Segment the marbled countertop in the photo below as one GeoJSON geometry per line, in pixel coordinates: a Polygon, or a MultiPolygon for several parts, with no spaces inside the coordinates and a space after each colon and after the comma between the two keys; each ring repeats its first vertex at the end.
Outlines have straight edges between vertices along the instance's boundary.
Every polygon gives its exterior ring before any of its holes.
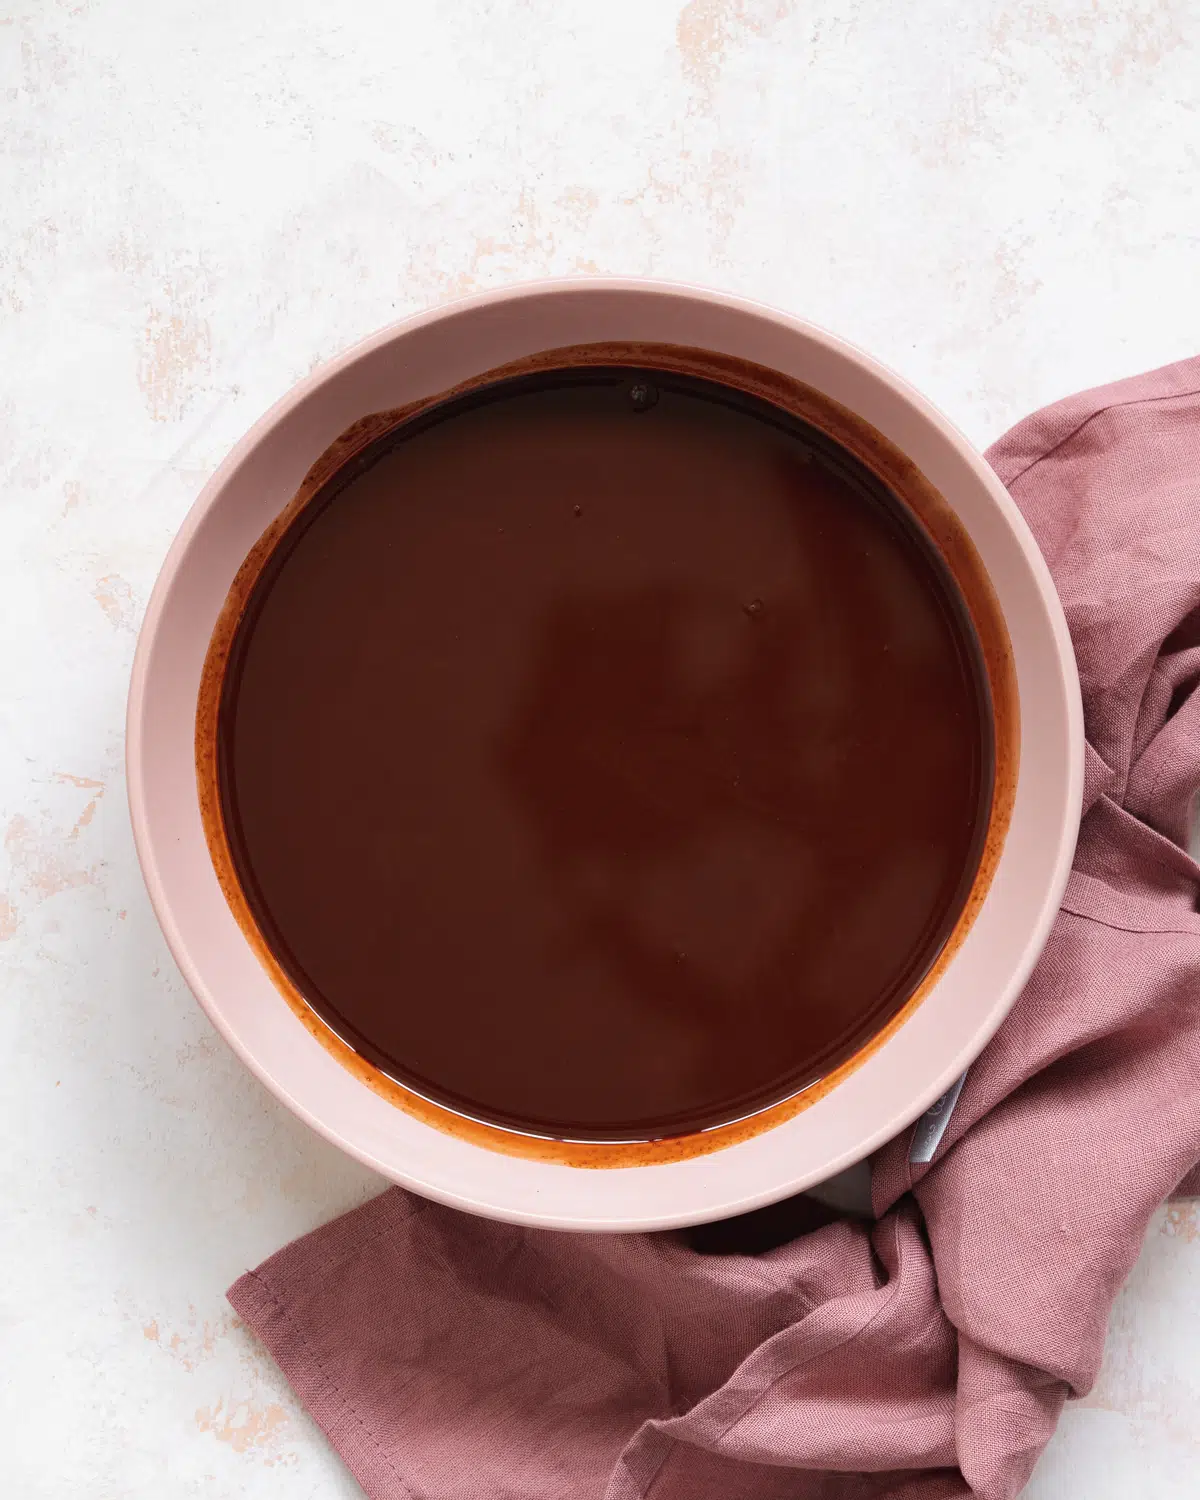
{"type": "MultiPolygon", "coordinates": [[[[605,0],[289,0],[6,0],[0,7],[0,1007],[3,1024],[0,1393],[1,1489],[15,1500],[73,1497],[349,1497],[358,1490],[222,1298],[227,1282],[280,1244],[376,1191],[380,1183],[292,1120],[220,1044],[172,965],[145,897],[128,830],[122,768],[124,696],[138,622],[168,541],[214,465],[245,428],[301,375],[377,326],[465,291],[549,273],[641,273],[709,283],[776,303],[857,341],[914,381],[982,445],[1031,408],[1071,391],[1200,351],[1200,0],[605,0]]],[[[1191,1496],[1200,1449],[1200,1228],[1193,1205],[1161,1211],[1115,1314],[1100,1383],[1068,1412],[1028,1491],[1035,1499],[1191,1496]]]]}

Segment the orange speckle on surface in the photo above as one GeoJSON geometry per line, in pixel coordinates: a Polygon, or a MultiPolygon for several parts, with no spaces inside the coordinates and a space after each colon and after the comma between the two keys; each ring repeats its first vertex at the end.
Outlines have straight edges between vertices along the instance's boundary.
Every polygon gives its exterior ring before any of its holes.
{"type": "Polygon", "coordinates": [[[791,6],[781,0],[772,13],[768,7],[752,6],[745,0],[689,0],[679,15],[676,30],[676,41],[684,73],[706,95],[710,95],[719,76],[729,45],[740,35],[762,35],[772,23],[784,20],[791,6]]]}
{"type": "Polygon", "coordinates": [[[105,784],[102,780],[59,771],[52,773],[55,781],[72,785],[82,789],[103,791],[105,784]]]}
{"type": "Polygon", "coordinates": [[[0,941],[6,941],[14,935],[18,926],[18,917],[16,909],[7,898],[0,897],[0,941]]]}
{"type": "Polygon", "coordinates": [[[132,628],[133,618],[133,598],[129,583],[117,574],[107,574],[97,580],[92,592],[94,598],[114,626],[132,628]]]}
{"type": "Polygon", "coordinates": [[[58,782],[94,792],[68,836],[71,840],[76,838],[79,832],[91,822],[99,802],[106,789],[104,781],[89,777],[57,771],[53,773],[53,779],[58,782]]]}
{"type": "Polygon", "coordinates": [[[289,1422],[288,1414],[280,1404],[272,1403],[259,1407],[246,1399],[226,1406],[221,1398],[214,1406],[202,1406],[195,1411],[195,1422],[201,1432],[211,1432],[217,1440],[229,1445],[234,1452],[241,1454],[263,1449],[274,1442],[289,1422]]]}
{"type": "Polygon", "coordinates": [[[137,376],[151,418],[156,421],[177,420],[187,407],[198,382],[209,370],[211,359],[211,333],[208,323],[186,304],[188,300],[175,295],[169,287],[166,305],[151,307],[143,334],[137,376]]]}
{"type": "Polygon", "coordinates": [[[678,48],[685,73],[695,82],[708,87],[715,81],[724,49],[724,32],[729,18],[727,0],[690,0],[679,15],[676,32],[678,48]]]}
{"type": "Polygon", "coordinates": [[[90,824],[99,802],[100,794],[96,795],[88,803],[68,836],[72,839],[76,838],[81,830],[90,824]]]}
{"type": "Polygon", "coordinates": [[[159,1329],[157,1320],[151,1319],[149,1322],[143,1325],[143,1334],[146,1339],[155,1342],[159,1342],[159,1329]]]}
{"type": "Polygon", "coordinates": [[[1200,1202],[1196,1201],[1184,1202],[1170,1203],[1158,1232],[1163,1236],[1180,1239],[1187,1243],[1194,1243],[1200,1239],[1200,1202]]]}
{"type": "Polygon", "coordinates": [[[96,883],[98,871],[94,868],[80,868],[68,862],[54,845],[57,841],[62,848],[62,836],[37,828],[25,815],[17,814],[10,821],[5,834],[5,847],[15,869],[21,873],[26,890],[37,903],[64,891],[96,883]]]}
{"type": "Polygon", "coordinates": [[[195,1370],[201,1362],[212,1356],[219,1341],[227,1336],[236,1323],[230,1315],[222,1314],[214,1320],[201,1319],[195,1307],[190,1305],[185,1328],[171,1332],[168,1338],[163,1334],[156,1319],[144,1326],[145,1337],[151,1338],[189,1373],[195,1370]]]}

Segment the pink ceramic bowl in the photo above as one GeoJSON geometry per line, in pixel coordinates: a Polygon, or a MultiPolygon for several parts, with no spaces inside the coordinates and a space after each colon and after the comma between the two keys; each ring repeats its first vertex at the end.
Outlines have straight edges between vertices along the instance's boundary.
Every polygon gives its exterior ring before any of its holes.
{"type": "Polygon", "coordinates": [[[1014,504],[986,464],[951,424],[894,374],[838,339],[767,307],[697,289],[639,281],[593,280],[533,284],[471,298],[416,317],[376,335],[300,384],[252,429],[206,485],[168,554],[149,605],[134,664],[128,715],[128,785],[136,843],[153,904],[179,966],[219,1032],[264,1084],[312,1127],[369,1166],[418,1192],[466,1210],[535,1225],[582,1230],[658,1229],[732,1215],[809,1187],[862,1158],[914,1120],[960,1075],[987,1042],[1018,995],[1045,940],[1068,874],[1079,820],[1083,746],[1081,705],[1070,640],[1049,573],[1014,504]],[[235,576],[256,541],[296,494],[311,464],[359,418],[429,398],[488,371],[554,349],[611,342],[689,347],[766,368],[818,392],[884,449],[911,460],[930,494],[941,494],[982,568],[1005,647],[1011,692],[1005,818],[994,828],[987,876],[940,967],[888,1032],[798,1103],[734,1132],[632,1155],[508,1148],[495,1131],[456,1129],[346,1057],[280,988],[227,901],[210,856],[196,777],[197,702],[206,652],[235,576]]]}

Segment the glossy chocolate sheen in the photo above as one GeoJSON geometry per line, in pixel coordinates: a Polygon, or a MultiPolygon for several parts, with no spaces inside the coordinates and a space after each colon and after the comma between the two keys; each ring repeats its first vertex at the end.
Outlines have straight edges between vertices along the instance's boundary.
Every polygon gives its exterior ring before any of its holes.
{"type": "Polygon", "coordinates": [[[359,1054],[419,1094],[498,1126],[568,1140],[644,1140],[708,1129],[790,1096],[846,1060],[898,1011],[938,955],[966,900],[987,832],[995,763],[989,694],[975,634],[953,578],[904,507],[847,451],[778,408],[705,379],[597,366],[504,380],[423,411],[343,466],[294,520],[268,559],[239,622],[222,687],[217,740],[221,811],[237,877],[266,941],[305,1000],[359,1054]]]}

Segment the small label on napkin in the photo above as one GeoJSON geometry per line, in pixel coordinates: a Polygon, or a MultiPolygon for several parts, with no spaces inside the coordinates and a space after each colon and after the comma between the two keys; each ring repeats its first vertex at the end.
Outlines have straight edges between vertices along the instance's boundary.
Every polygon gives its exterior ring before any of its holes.
{"type": "Polygon", "coordinates": [[[944,1092],[917,1122],[909,1152],[909,1162],[915,1164],[925,1164],[931,1160],[944,1133],[967,1077],[965,1071],[948,1090],[944,1092]]]}

